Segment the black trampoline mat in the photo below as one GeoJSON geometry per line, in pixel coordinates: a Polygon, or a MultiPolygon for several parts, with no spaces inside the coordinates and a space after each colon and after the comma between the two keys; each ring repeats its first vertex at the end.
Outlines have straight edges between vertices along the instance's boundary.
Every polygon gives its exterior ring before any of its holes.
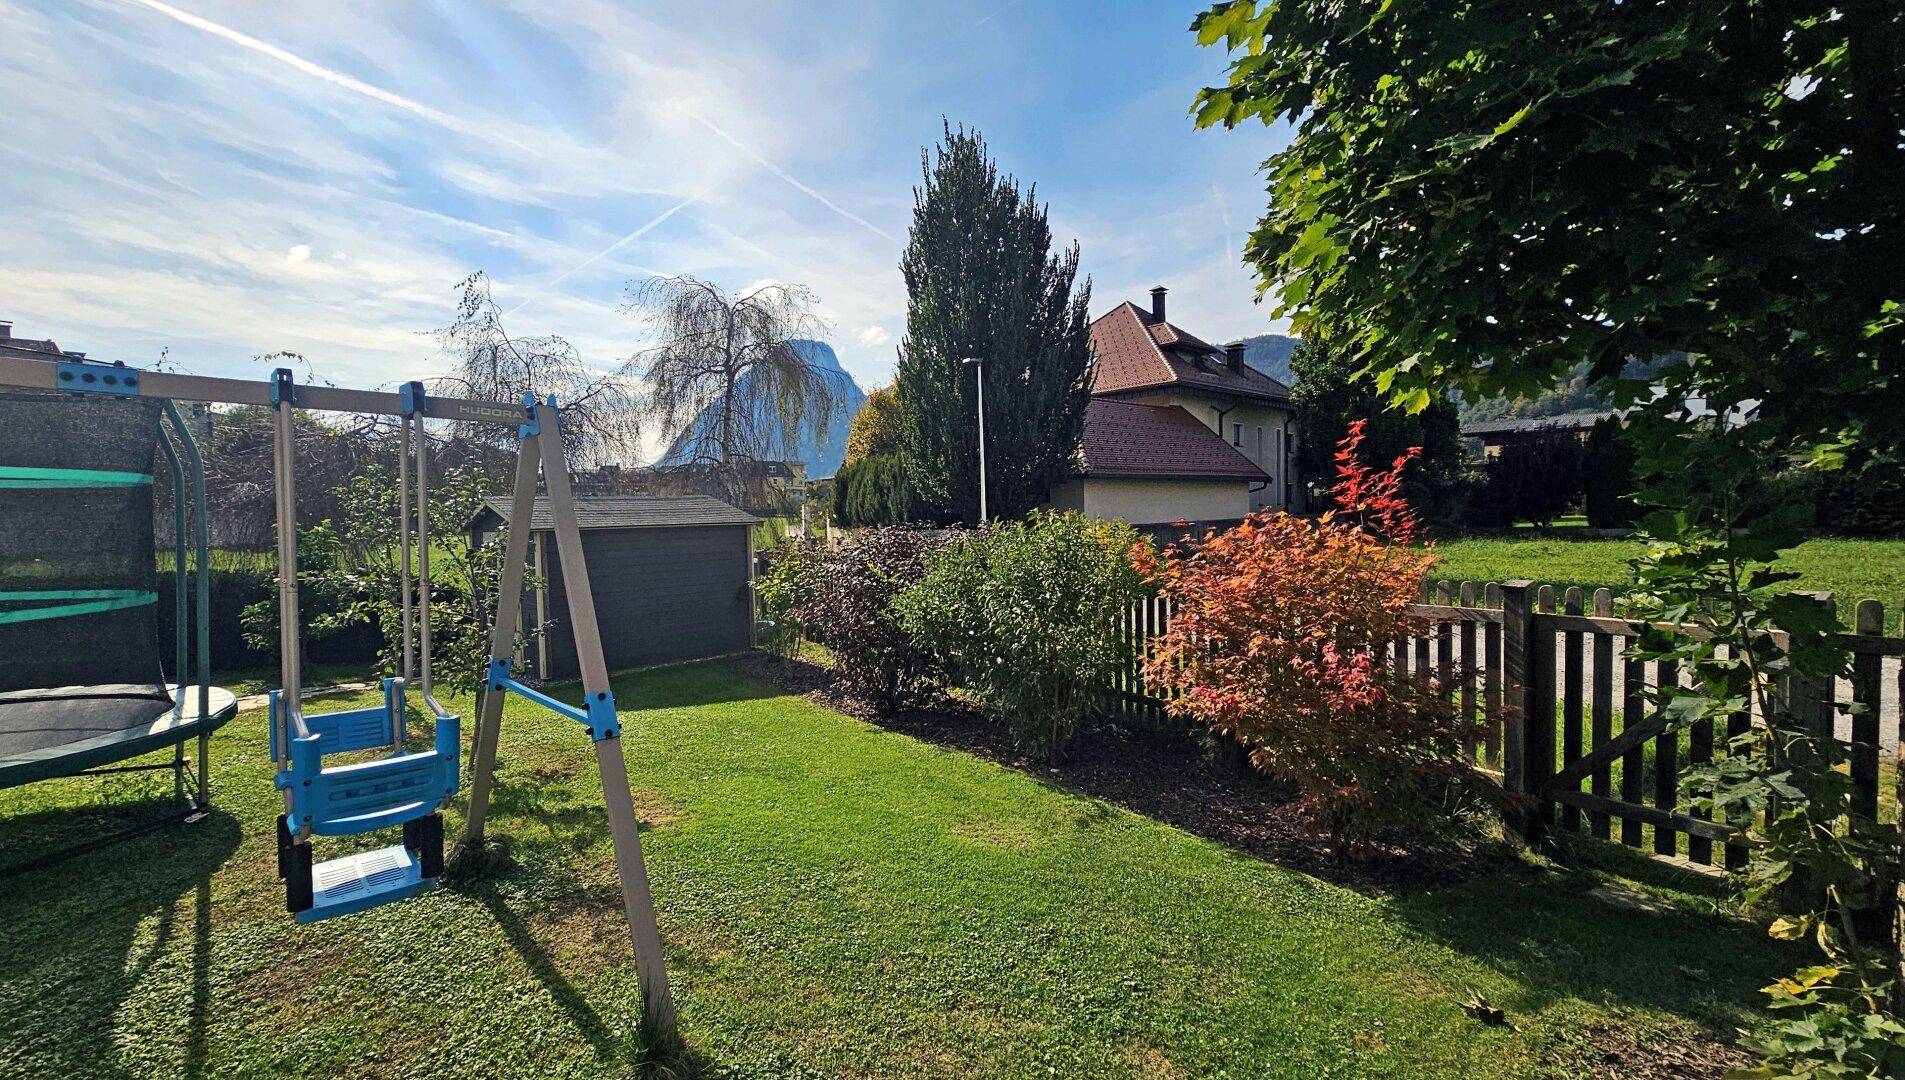
{"type": "Polygon", "coordinates": [[[170,695],[175,688],[148,684],[105,684],[0,693],[0,788],[83,772],[207,735],[224,725],[237,713],[237,698],[225,688],[209,687],[202,708],[198,688],[187,685],[176,704],[170,695]]]}
{"type": "Polygon", "coordinates": [[[0,759],[22,757],[47,748],[80,742],[133,729],[146,730],[155,720],[174,710],[174,702],[165,687],[156,685],[110,684],[17,691],[0,693],[0,759]]]}

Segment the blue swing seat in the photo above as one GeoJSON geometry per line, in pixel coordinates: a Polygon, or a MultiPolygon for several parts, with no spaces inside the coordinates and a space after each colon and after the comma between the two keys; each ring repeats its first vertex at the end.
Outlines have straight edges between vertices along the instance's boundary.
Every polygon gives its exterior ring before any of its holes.
{"type": "MultiPolygon", "coordinates": [[[[276,786],[290,794],[290,808],[280,824],[280,870],[287,883],[287,902],[299,921],[306,923],[369,909],[412,896],[434,887],[442,863],[440,809],[459,788],[460,718],[436,709],[433,750],[405,753],[405,680],[384,679],[384,705],[297,718],[288,756],[290,766],[276,775],[276,786]],[[311,865],[309,837],[353,835],[403,826],[404,843],[311,865]],[[326,768],[325,756],[386,746],[397,752],[380,759],[326,768]]],[[[269,694],[273,757],[277,759],[281,691],[269,694]]]]}

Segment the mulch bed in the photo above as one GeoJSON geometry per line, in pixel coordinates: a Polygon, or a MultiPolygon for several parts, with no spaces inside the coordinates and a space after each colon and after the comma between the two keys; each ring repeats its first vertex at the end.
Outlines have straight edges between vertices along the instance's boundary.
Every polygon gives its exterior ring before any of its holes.
{"type": "Polygon", "coordinates": [[[879,727],[973,755],[1111,803],[1277,865],[1295,869],[1370,895],[1388,895],[1450,885],[1472,876],[1518,865],[1508,851],[1492,844],[1467,849],[1431,839],[1375,852],[1355,862],[1339,863],[1292,790],[1254,771],[1237,757],[1187,731],[1182,736],[1133,732],[1100,723],[1081,726],[1056,766],[1021,752],[1003,727],[958,701],[944,700],[929,708],[890,710],[843,691],[826,668],[759,653],[747,661],[753,677],[879,727]]]}

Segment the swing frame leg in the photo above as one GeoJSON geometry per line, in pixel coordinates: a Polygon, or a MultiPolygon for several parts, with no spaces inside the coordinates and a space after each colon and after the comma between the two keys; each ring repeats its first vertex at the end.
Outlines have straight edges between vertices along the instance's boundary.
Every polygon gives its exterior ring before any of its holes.
{"type": "MultiPolygon", "coordinates": [[[[589,701],[612,697],[566,462],[563,457],[557,410],[547,402],[528,405],[532,421],[525,429],[512,498],[512,515],[506,527],[505,558],[489,655],[500,659],[512,655],[521,612],[522,587],[532,529],[538,457],[551,504],[555,536],[584,692],[589,701]]],[[[595,741],[595,755],[602,784],[626,918],[643,996],[643,1028],[651,1047],[670,1046],[677,1038],[675,1011],[619,733],[610,732],[595,741]]],[[[464,834],[465,844],[483,844],[505,690],[485,688],[474,739],[470,806],[464,834]]]]}

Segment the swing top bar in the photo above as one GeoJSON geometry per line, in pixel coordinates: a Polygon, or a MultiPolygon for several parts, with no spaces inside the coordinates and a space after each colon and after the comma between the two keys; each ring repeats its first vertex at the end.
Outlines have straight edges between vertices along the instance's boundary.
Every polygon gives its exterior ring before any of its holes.
{"type": "MultiPolygon", "coordinates": [[[[44,355],[0,345],[0,385],[35,389],[103,393],[193,401],[267,406],[275,404],[273,380],[245,380],[147,370],[122,366],[45,359],[44,355]]],[[[397,392],[369,391],[304,384],[295,386],[293,403],[300,409],[345,412],[400,417],[406,415],[405,396],[397,392]]],[[[428,419],[514,426],[525,422],[523,404],[422,395],[422,415],[428,419]]]]}

